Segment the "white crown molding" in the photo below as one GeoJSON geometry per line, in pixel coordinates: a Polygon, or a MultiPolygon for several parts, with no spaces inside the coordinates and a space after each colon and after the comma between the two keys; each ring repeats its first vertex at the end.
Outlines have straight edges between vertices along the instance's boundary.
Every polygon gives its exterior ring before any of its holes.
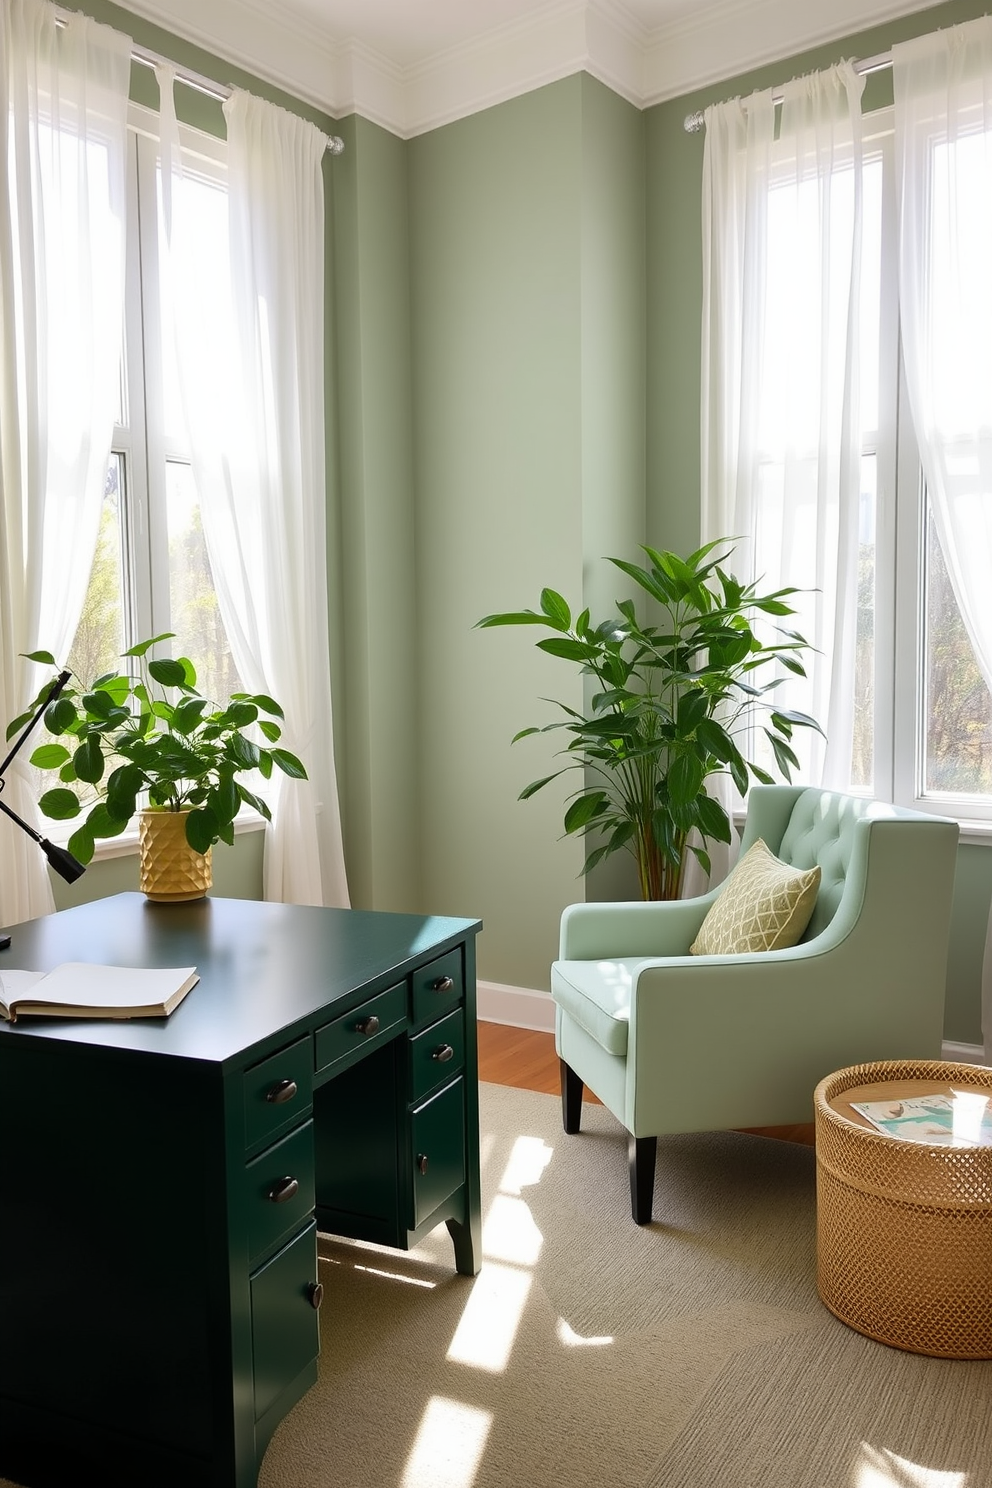
{"type": "Polygon", "coordinates": [[[729,0],[683,15],[649,33],[644,64],[645,84],[641,104],[645,107],[742,74],[762,66],[931,6],[934,0],[833,0],[829,7],[816,0],[729,0]]]}
{"type": "Polygon", "coordinates": [[[833,0],[828,8],[819,0],[718,0],[712,4],[683,5],[669,22],[649,30],[635,15],[644,0],[551,0],[531,6],[525,18],[490,29],[471,40],[437,52],[416,66],[403,67],[358,39],[336,40],[310,15],[281,0],[123,0],[129,9],[336,117],[354,112],[407,139],[584,70],[640,108],[728,79],[765,64],[927,7],[931,0],[833,0]]]}

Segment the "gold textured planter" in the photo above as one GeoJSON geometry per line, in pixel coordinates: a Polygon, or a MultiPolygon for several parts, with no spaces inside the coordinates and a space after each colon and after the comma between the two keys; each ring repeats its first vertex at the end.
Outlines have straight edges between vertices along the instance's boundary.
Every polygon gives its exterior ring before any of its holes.
{"type": "Polygon", "coordinates": [[[204,897],[212,884],[211,848],[203,855],[188,845],[185,833],[188,812],[147,810],[139,813],[139,889],[151,900],[157,902],[181,902],[204,897]]]}

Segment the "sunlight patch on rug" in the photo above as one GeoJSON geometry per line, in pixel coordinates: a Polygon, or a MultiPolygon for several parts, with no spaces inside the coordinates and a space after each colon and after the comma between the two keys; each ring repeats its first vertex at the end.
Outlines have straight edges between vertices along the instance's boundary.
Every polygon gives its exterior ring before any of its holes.
{"type": "Polygon", "coordinates": [[[418,1488],[426,1481],[430,1481],[434,1488],[470,1488],[475,1479],[492,1422],[492,1413],[456,1401],[434,1396],[428,1404],[402,1479],[402,1488],[418,1488]]]}
{"type": "Polygon", "coordinates": [[[488,1261],[474,1284],[447,1354],[447,1360],[501,1373],[507,1366],[532,1283],[532,1275],[488,1261]]]}
{"type": "Polygon", "coordinates": [[[904,1459],[884,1448],[876,1448],[862,1441],[860,1459],[856,1465],[853,1488],[968,1488],[968,1473],[931,1469],[904,1459]]]}

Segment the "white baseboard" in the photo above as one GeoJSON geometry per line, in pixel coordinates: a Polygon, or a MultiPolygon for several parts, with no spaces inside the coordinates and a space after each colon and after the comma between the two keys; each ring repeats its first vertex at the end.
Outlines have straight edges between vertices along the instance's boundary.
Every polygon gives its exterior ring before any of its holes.
{"type": "MultiPolygon", "coordinates": [[[[550,993],[487,981],[478,981],[478,1016],[480,1020],[535,1031],[554,1032],[554,1005],[550,993]]],[[[985,1063],[983,1045],[944,1041],[941,1056],[948,1061],[981,1065],[985,1063]]]]}
{"type": "Polygon", "coordinates": [[[550,993],[480,980],[477,985],[478,1001],[478,1016],[480,1020],[536,1031],[554,1032],[554,1005],[550,993]]]}

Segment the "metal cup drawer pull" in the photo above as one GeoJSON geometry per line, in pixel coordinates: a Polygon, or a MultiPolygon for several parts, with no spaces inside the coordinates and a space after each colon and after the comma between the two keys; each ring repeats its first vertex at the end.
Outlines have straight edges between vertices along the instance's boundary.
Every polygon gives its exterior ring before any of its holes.
{"type": "Polygon", "coordinates": [[[441,993],[446,993],[452,991],[455,985],[453,978],[448,975],[444,975],[435,979],[432,985],[432,990],[441,993]]]}
{"type": "Polygon", "coordinates": [[[268,1197],[271,1202],[276,1204],[286,1202],[294,1197],[299,1191],[299,1182],[295,1177],[287,1176],[278,1180],[269,1190],[268,1197]]]}
{"type": "Polygon", "coordinates": [[[423,1175],[427,1173],[428,1169],[428,1156],[422,1153],[417,1155],[416,1166],[420,1174],[423,1175]]]}
{"type": "Polygon", "coordinates": [[[449,1044],[442,1044],[433,1051],[431,1056],[432,1060],[439,1062],[446,1062],[452,1058],[455,1052],[453,1047],[449,1044]]]}
{"type": "Polygon", "coordinates": [[[312,1308],[316,1311],[320,1308],[323,1296],[323,1287],[321,1283],[317,1282],[311,1282],[307,1288],[307,1298],[312,1308]]]}
{"type": "Polygon", "coordinates": [[[371,1036],[378,1032],[380,1027],[380,1020],[377,1015],[371,1014],[357,1021],[355,1025],[355,1030],[360,1033],[366,1036],[371,1036]]]}
{"type": "Polygon", "coordinates": [[[298,1084],[293,1079],[282,1079],[272,1086],[265,1095],[266,1102],[274,1104],[283,1104],[293,1099],[298,1091],[298,1084]]]}

